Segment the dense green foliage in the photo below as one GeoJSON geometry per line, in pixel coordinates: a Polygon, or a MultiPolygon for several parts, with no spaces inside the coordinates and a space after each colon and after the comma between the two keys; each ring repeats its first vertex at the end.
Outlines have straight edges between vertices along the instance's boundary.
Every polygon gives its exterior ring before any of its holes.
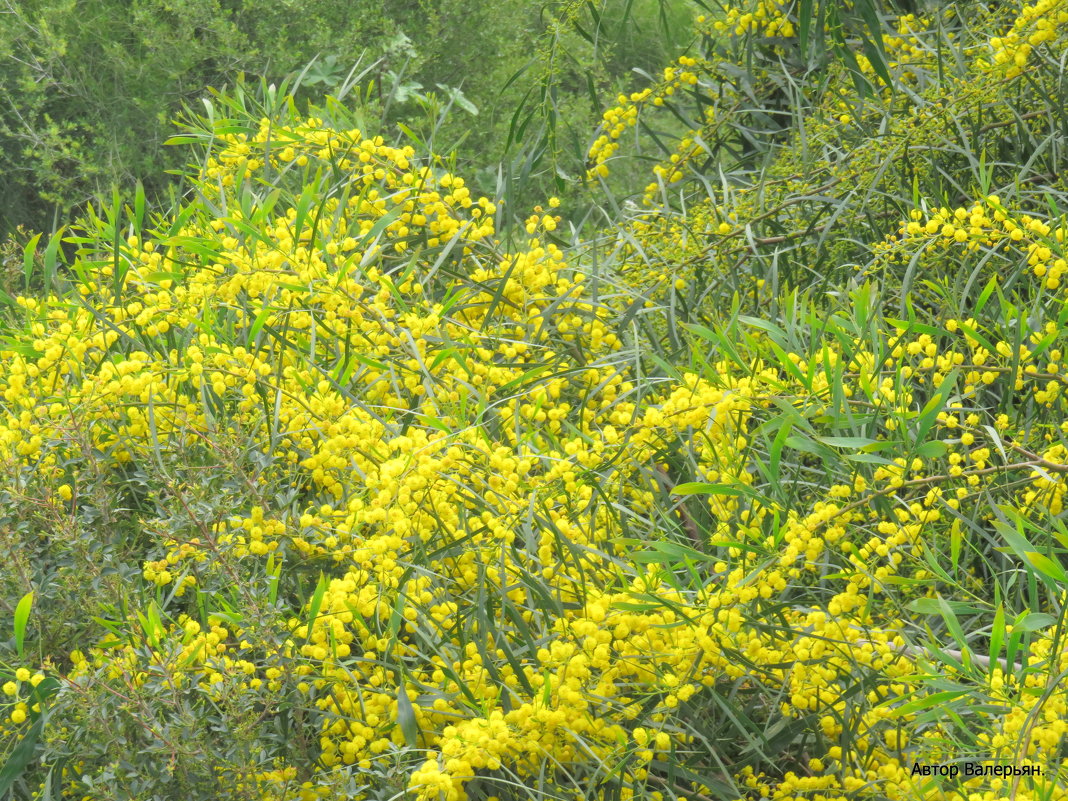
{"type": "Polygon", "coordinates": [[[207,86],[230,82],[236,70],[275,75],[297,68],[323,49],[350,64],[393,31],[380,8],[355,16],[347,2],[328,2],[286,7],[277,3],[243,2],[232,8],[213,0],[177,4],[158,2],[79,2],[75,0],[24,0],[6,3],[0,34],[0,86],[6,102],[0,117],[1,214],[6,229],[17,223],[48,224],[56,207],[62,223],[69,208],[84,205],[96,192],[141,178],[158,187],[165,178],[161,168],[175,164],[161,146],[171,130],[171,120],[183,101],[196,101],[207,86]]]}
{"type": "MultiPolygon", "coordinates": [[[[278,83],[289,76],[299,104],[363,76],[365,114],[377,116],[382,133],[403,137],[396,123],[403,123],[437,152],[459,151],[460,160],[481,171],[490,192],[496,187],[497,164],[524,159],[550,127],[570,139],[563,166],[578,173],[588,134],[599,115],[599,95],[631,85],[631,68],[653,69],[672,56],[689,32],[686,6],[651,0],[602,2],[593,26],[586,5],[520,0],[507,10],[455,0],[275,2],[256,0],[197,0],[179,3],[140,0],[132,4],[115,0],[5,0],[0,17],[0,235],[21,224],[33,230],[53,230],[97,196],[109,196],[113,186],[143,181],[150,199],[165,205],[174,182],[167,172],[181,167],[185,154],[163,146],[173,132],[173,121],[187,105],[200,112],[206,87],[233,86],[240,73],[278,83]],[[518,139],[509,140],[515,110],[525,104],[537,117],[518,139]],[[472,53],[484,54],[486,62],[471,70],[472,53]]],[[[545,187],[544,179],[527,188],[524,177],[524,195],[545,187]]]]}
{"type": "MultiPolygon", "coordinates": [[[[625,3],[615,26],[609,4],[566,3],[513,19],[448,3],[404,6],[425,39],[391,39],[398,16],[379,17],[392,60],[347,83],[337,60],[277,86],[238,80],[187,111],[172,141],[188,163],[180,196],[161,208],[138,186],[98,199],[62,236],[6,245],[0,371],[0,560],[0,718],[0,799],[270,799],[782,801],[1068,799],[1068,407],[1068,186],[1066,182],[1068,2],[944,4],[926,10],[865,0],[755,0],[699,9],[685,34],[653,4],[625,3]],[[519,29],[539,42],[529,68],[506,38],[519,29]],[[502,50],[460,53],[475,29],[502,50]],[[588,98],[599,98],[596,130],[579,131],[588,98]],[[488,52],[500,53],[500,71],[475,69],[488,52]]],[[[266,8],[254,40],[287,30],[266,8]]]]}

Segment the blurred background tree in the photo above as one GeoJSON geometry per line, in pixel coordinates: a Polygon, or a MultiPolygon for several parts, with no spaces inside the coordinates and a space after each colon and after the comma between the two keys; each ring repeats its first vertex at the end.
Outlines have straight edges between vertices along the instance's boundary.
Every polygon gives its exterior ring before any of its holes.
{"type": "Polygon", "coordinates": [[[337,91],[355,65],[374,68],[366,75],[370,90],[364,99],[385,133],[398,133],[398,122],[441,152],[453,149],[489,192],[498,188],[503,164],[519,163],[523,198],[543,194],[547,183],[578,173],[606,95],[641,80],[632,69],[652,71],[686,45],[692,4],[650,0],[602,0],[598,3],[518,0],[503,7],[462,3],[458,0],[387,2],[383,0],[132,0],[0,0],[0,236],[11,234],[20,223],[32,230],[54,231],[95,197],[110,194],[111,187],[143,182],[149,202],[164,200],[182,156],[164,145],[184,104],[199,108],[208,87],[232,86],[239,73],[276,82],[305,70],[296,93],[298,104],[337,91]],[[522,108],[536,108],[536,125],[520,127],[522,108]],[[551,169],[541,164],[546,145],[552,150],[551,169]]]}

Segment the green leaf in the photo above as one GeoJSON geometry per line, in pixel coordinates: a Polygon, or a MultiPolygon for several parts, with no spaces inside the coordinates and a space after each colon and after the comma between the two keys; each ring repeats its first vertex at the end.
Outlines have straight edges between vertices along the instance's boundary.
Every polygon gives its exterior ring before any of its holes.
{"type": "Polygon", "coordinates": [[[992,295],[1000,277],[999,275],[992,275],[976,301],[975,308],[976,317],[982,311],[991,295],[992,295]]]}
{"type": "Polygon", "coordinates": [[[16,649],[18,655],[20,659],[24,657],[24,643],[25,633],[33,601],[34,594],[32,591],[23,596],[15,608],[14,617],[14,630],[16,649]]]}
{"type": "Polygon", "coordinates": [[[148,644],[154,648],[159,646],[159,634],[158,619],[153,617],[151,608],[147,616],[137,610],[136,615],[140,623],[148,644]]]}
{"type": "Polygon", "coordinates": [[[991,669],[996,666],[1005,634],[1005,619],[1003,606],[999,604],[996,610],[990,638],[990,663],[991,669]]]}
{"type": "Polygon", "coordinates": [[[1022,619],[1014,625],[1014,629],[1020,629],[1024,631],[1031,632],[1056,625],[1057,621],[1056,617],[1047,613],[1031,612],[1025,615],[1022,619]]]}
{"type": "Polygon", "coordinates": [[[309,619],[307,625],[307,639],[311,639],[314,623],[318,615],[327,586],[327,581],[324,574],[321,572],[317,585],[310,603],[309,614],[309,619]]]}
{"type": "Polygon", "coordinates": [[[857,449],[866,452],[883,449],[890,444],[865,437],[842,437],[832,436],[830,437],[816,437],[817,441],[832,447],[857,449]]]}
{"type": "Polygon", "coordinates": [[[992,352],[996,352],[996,346],[988,339],[978,332],[978,330],[961,321],[958,321],[958,329],[968,338],[975,340],[987,350],[992,352]]]}
{"type": "Polygon", "coordinates": [[[948,446],[943,442],[939,440],[934,440],[925,442],[915,449],[916,455],[924,459],[938,458],[944,456],[948,450],[948,446]]]}
{"type": "Polygon", "coordinates": [[[268,317],[275,309],[266,301],[257,315],[248,331],[245,343],[246,349],[251,348],[253,343],[266,321],[268,317]]]}
{"type": "MultiPolygon", "coordinates": [[[[61,686],[59,680],[50,676],[45,678],[35,687],[31,689],[31,700],[37,704],[41,704],[54,696],[61,686]]],[[[31,714],[34,714],[31,708],[31,714]]],[[[44,714],[42,712],[35,714],[44,714]]]]}
{"type": "Polygon", "coordinates": [[[856,7],[865,23],[869,36],[864,39],[863,44],[865,53],[877,75],[883,80],[888,87],[893,87],[893,81],[888,69],[882,34],[882,21],[879,16],[874,0],[857,0],[856,7]]]}
{"type": "Polygon", "coordinates": [[[736,487],[722,484],[717,484],[698,482],[688,482],[674,486],[672,493],[675,495],[716,495],[743,496],[749,494],[736,487]]]}
{"type": "Polygon", "coordinates": [[[369,245],[374,243],[382,232],[390,225],[401,217],[404,212],[404,208],[403,204],[397,204],[379,218],[359,241],[357,245],[358,249],[364,249],[369,245]]]}
{"type": "Polygon", "coordinates": [[[934,707],[943,705],[948,702],[970,694],[969,690],[962,690],[960,691],[947,691],[932,693],[932,694],[907,703],[895,709],[893,714],[897,717],[907,716],[916,712],[934,707]]]}
{"type": "Polygon", "coordinates": [[[818,447],[816,441],[800,434],[795,434],[786,438],[785,445],[790,448],[798,451],[820,457],[821,459],[828,460],[833,456],[832,452],[828,451],[824,448],[818,447]]]}
{"type": "Polygon", "coordinates": [[[402,681],[397,691],[397,711],[398,723],[407,745],[413,748],[418,745],[418,729],[414,709],[405,687],[402,681]]]}
{"type": "Polygon", "coordinates": [[[951,605],[939,595],[937,598],[937,602],[941,615],[945,621],[949,631],[959,645],[963,648],[967,648],[967,640],[964,632],[951,605]]]}
{"type": "Polygon", "coordinates": [[[809,34],[812,20],[813,4],[813,0],[800,0],[798,8],[799,36],[799,41],[802,57],[807,60],[809,34]]]}
{"type": "MultiPolygon", "coordinates": [[[[1023,561],[1028,565],[1038,571],[1047,585],[1056,589],[1058,584],[1068,584],[1068,572],[1057,562],[1042,553],[1016,528],[1003,521],[995,520],[992,525],[1004,539],[1012,551],[1023,561]]],[[[1000,510],[1015,517],[1018,526],[1023,524],[1019,517],[1011,507],[999,506],[1000,510]]]]}
{"type": "Polygon", "coordinates": [[[949,399],[951,391],[955,386],[959,370],[955,366],[941,381],[936,392],[925,404],[919,415],[918,424],[915,436],[915,441],[923,441],[937,420],[938,415],[945,407],[949,399]]]}
{"type": "Polygon", "coordinates": [[[1040,553],[1032,551],[1025,554],[1024,557],[1027,562],[1044,576],[1063,585],[1068,584],[1068,573],[1061,564],[1050,557],[1040,553]]]}
{"type": "Polygon", "coordinates": [[[33,759],[37,742],[43,729],[45,718],[42,714],[34,723],[11,752],[6,761],[0,769],[0,797],[4,797],[13,785],[26,771],[33,759]]]}
{"type": "Polygon", "coordinates": [[[783,419],[769,452],[769,471],[773,484],[778,485],[779,483],[781,467],[781,454],[787,438],[790,436],[793,428],[793,422],[788,419],[783,419]]]}
{"type": "Polygon", "coordinates": [[[949,601],[933,598],[918,598],[909,603],[906,607],[909,611],[927,615],[942,615],[943,604],[955,613],[972,614],[980,613],[982,610],[967,603],[955,601],[949,601]]]}
{"type": "Polygon", "coordinates": [[[642,564],[654,563],[659,564],[669,564],[688,561],[717,561],[714,557],[678,543],[667,541],[652,542],[650,550],[633,553],[631,557],[635,562],[642,564]]]}
{"type": "Polygon", "coordinates": [[[45,270],[44,282],[46,291],[51,289],[58,263],[58,252],[61,242],[61,236],[66,227],[62,226],[52,235],[46,248],[43,259],[45,270]]]}
{"type": "Polygon", "coordinates": [[[269,603],[273,608],[277,601],[280,575],[282,567],[282,562],[279,558],[276,563],[274,551],[268,555],[266,567],[266,573],[268,577],[268,585],[269,603]]]}
{"type": "Polygon", "coordinates": [[[146,197],[143,185],[141,181],[137,179],[135,190],[134,215],[134,226],[139,235],[143,226],[146,204],[146,197]]]}
{"type": "Polygon", "coordinates": [[[23,251],[24,288],[28,289],[34,266],[34,258],[37,246],[42,234],[38,233],[28,241],[23,251]]]}
{"type": "MultiPolygon", "coordinates": [[[[951,537],[950,549],[951,553],[951,562],[954,572],[958,571],[959,560],[962,542],[961,527],[957,523],[951,527],[950,535],[951,537]]],[[[959,521],[953,521],[956,523],[959,521]]]]}

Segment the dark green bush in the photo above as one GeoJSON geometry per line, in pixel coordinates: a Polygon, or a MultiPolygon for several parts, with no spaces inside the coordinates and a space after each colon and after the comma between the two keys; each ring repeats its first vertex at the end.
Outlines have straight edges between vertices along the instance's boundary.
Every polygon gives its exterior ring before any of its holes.
{"type": "Polygon", "coordinates": [[[0,232],[9,235],[19,223],[36,230],[54,230],[95,197],[142,180],[150,200],[162,201],[183,156],[164,145],[184,104],[199,109],[209,86],[232,86],[241,72],[277,83],[307,68],[294,95],[298,104],[338,89],[355,64],[371,68],[363,79],[368,96],[394,128],[399,121],[437,153],[458,147],[468,172],[481,173],[480,190],[495,191],[498,162],[515,162],[522,197],[544,196],[547,182],[580,173],[590,131],[599,117],[603,96],[635,81],[631,67],[652,67],[676,51],[687,31],[685,6],[654,0],[605,0],[595,5],[524,0],[506,9],[458,2],[348,0],[190,0],[176,4],[165,0],[5,0],[0,12],[0,232]],[[524,108],[535,111],[533,126],[517,126],[524,108]]]}
{"type": "Polygon", "coordinates": [[[150,195],[159,195],[169,178],[164,171],[178,167],[180,158],[162,146],[183,103],[197,104],[207,86],[231,83],[240,70],[264,76],[284,76],[321,54],[347,69],[365,53],[380,51],[395,29],[378,1],[360,3],[358,8],[343,0],[319,2],[247,2],[136,0],[132,3],[115,0],[8,0],[0,29],[0,90],[5,98],[0,110],[0,231],[7,233],[19,222],[39,229],[64,220],[69,212],[115,184],[129,185],[143,178],[150,195]]]}

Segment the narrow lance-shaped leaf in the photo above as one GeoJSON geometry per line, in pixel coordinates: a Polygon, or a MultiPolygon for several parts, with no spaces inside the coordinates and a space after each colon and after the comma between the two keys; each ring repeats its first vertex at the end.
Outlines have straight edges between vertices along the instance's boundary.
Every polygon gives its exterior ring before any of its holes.
{"type": "Polygon", "coordinates": [[[24,288],[28,291],[30,279],[32,275],[34,264],[34,258],[36,254],[36,249],[42,234],[38,233],[29,240],[23,250],[23,258],[24,288]]]}
{"type": "Polygon", "coordinates": [[[41,715],[9,754],[5,762],[0,768],[0,797],[5,797],[9,790],[24,773],[32,762],[38,740],[44,725],[45,717],[41,715]]]}
{"type": "Polygon", "coordinates": [[[32,591],[23,596],[17,605],[14,614],[14,632],[16,648],[17,653],[20,659],[24,657],[24,642],[27,625],[33,602],[34,593],[32,591]]]}
{"type": "Polygon", "coordinates": [[[407,745],[414,748],[418,743],[418,728],[413,705],[408,695],[407,690],[402,679],[397,690],[397,713],[398,723],[407,745]]]}
{"type": "Polygon", "coordinates": [[[1002,647],[1005,630],[1004,608],[1000,604],[996,610],[991,632],[990,641],[990,669],[992,670],[997,665],[1000,652],[1002,647]]]}
{"type": "Polygon", "coordinates": [[[316,619],[318,615],[327,586],[327,581],[324,575],[320,573],[319,580],[310,603],[308,624],[307,639],[311,639],[313,627],[316,619]]]}

